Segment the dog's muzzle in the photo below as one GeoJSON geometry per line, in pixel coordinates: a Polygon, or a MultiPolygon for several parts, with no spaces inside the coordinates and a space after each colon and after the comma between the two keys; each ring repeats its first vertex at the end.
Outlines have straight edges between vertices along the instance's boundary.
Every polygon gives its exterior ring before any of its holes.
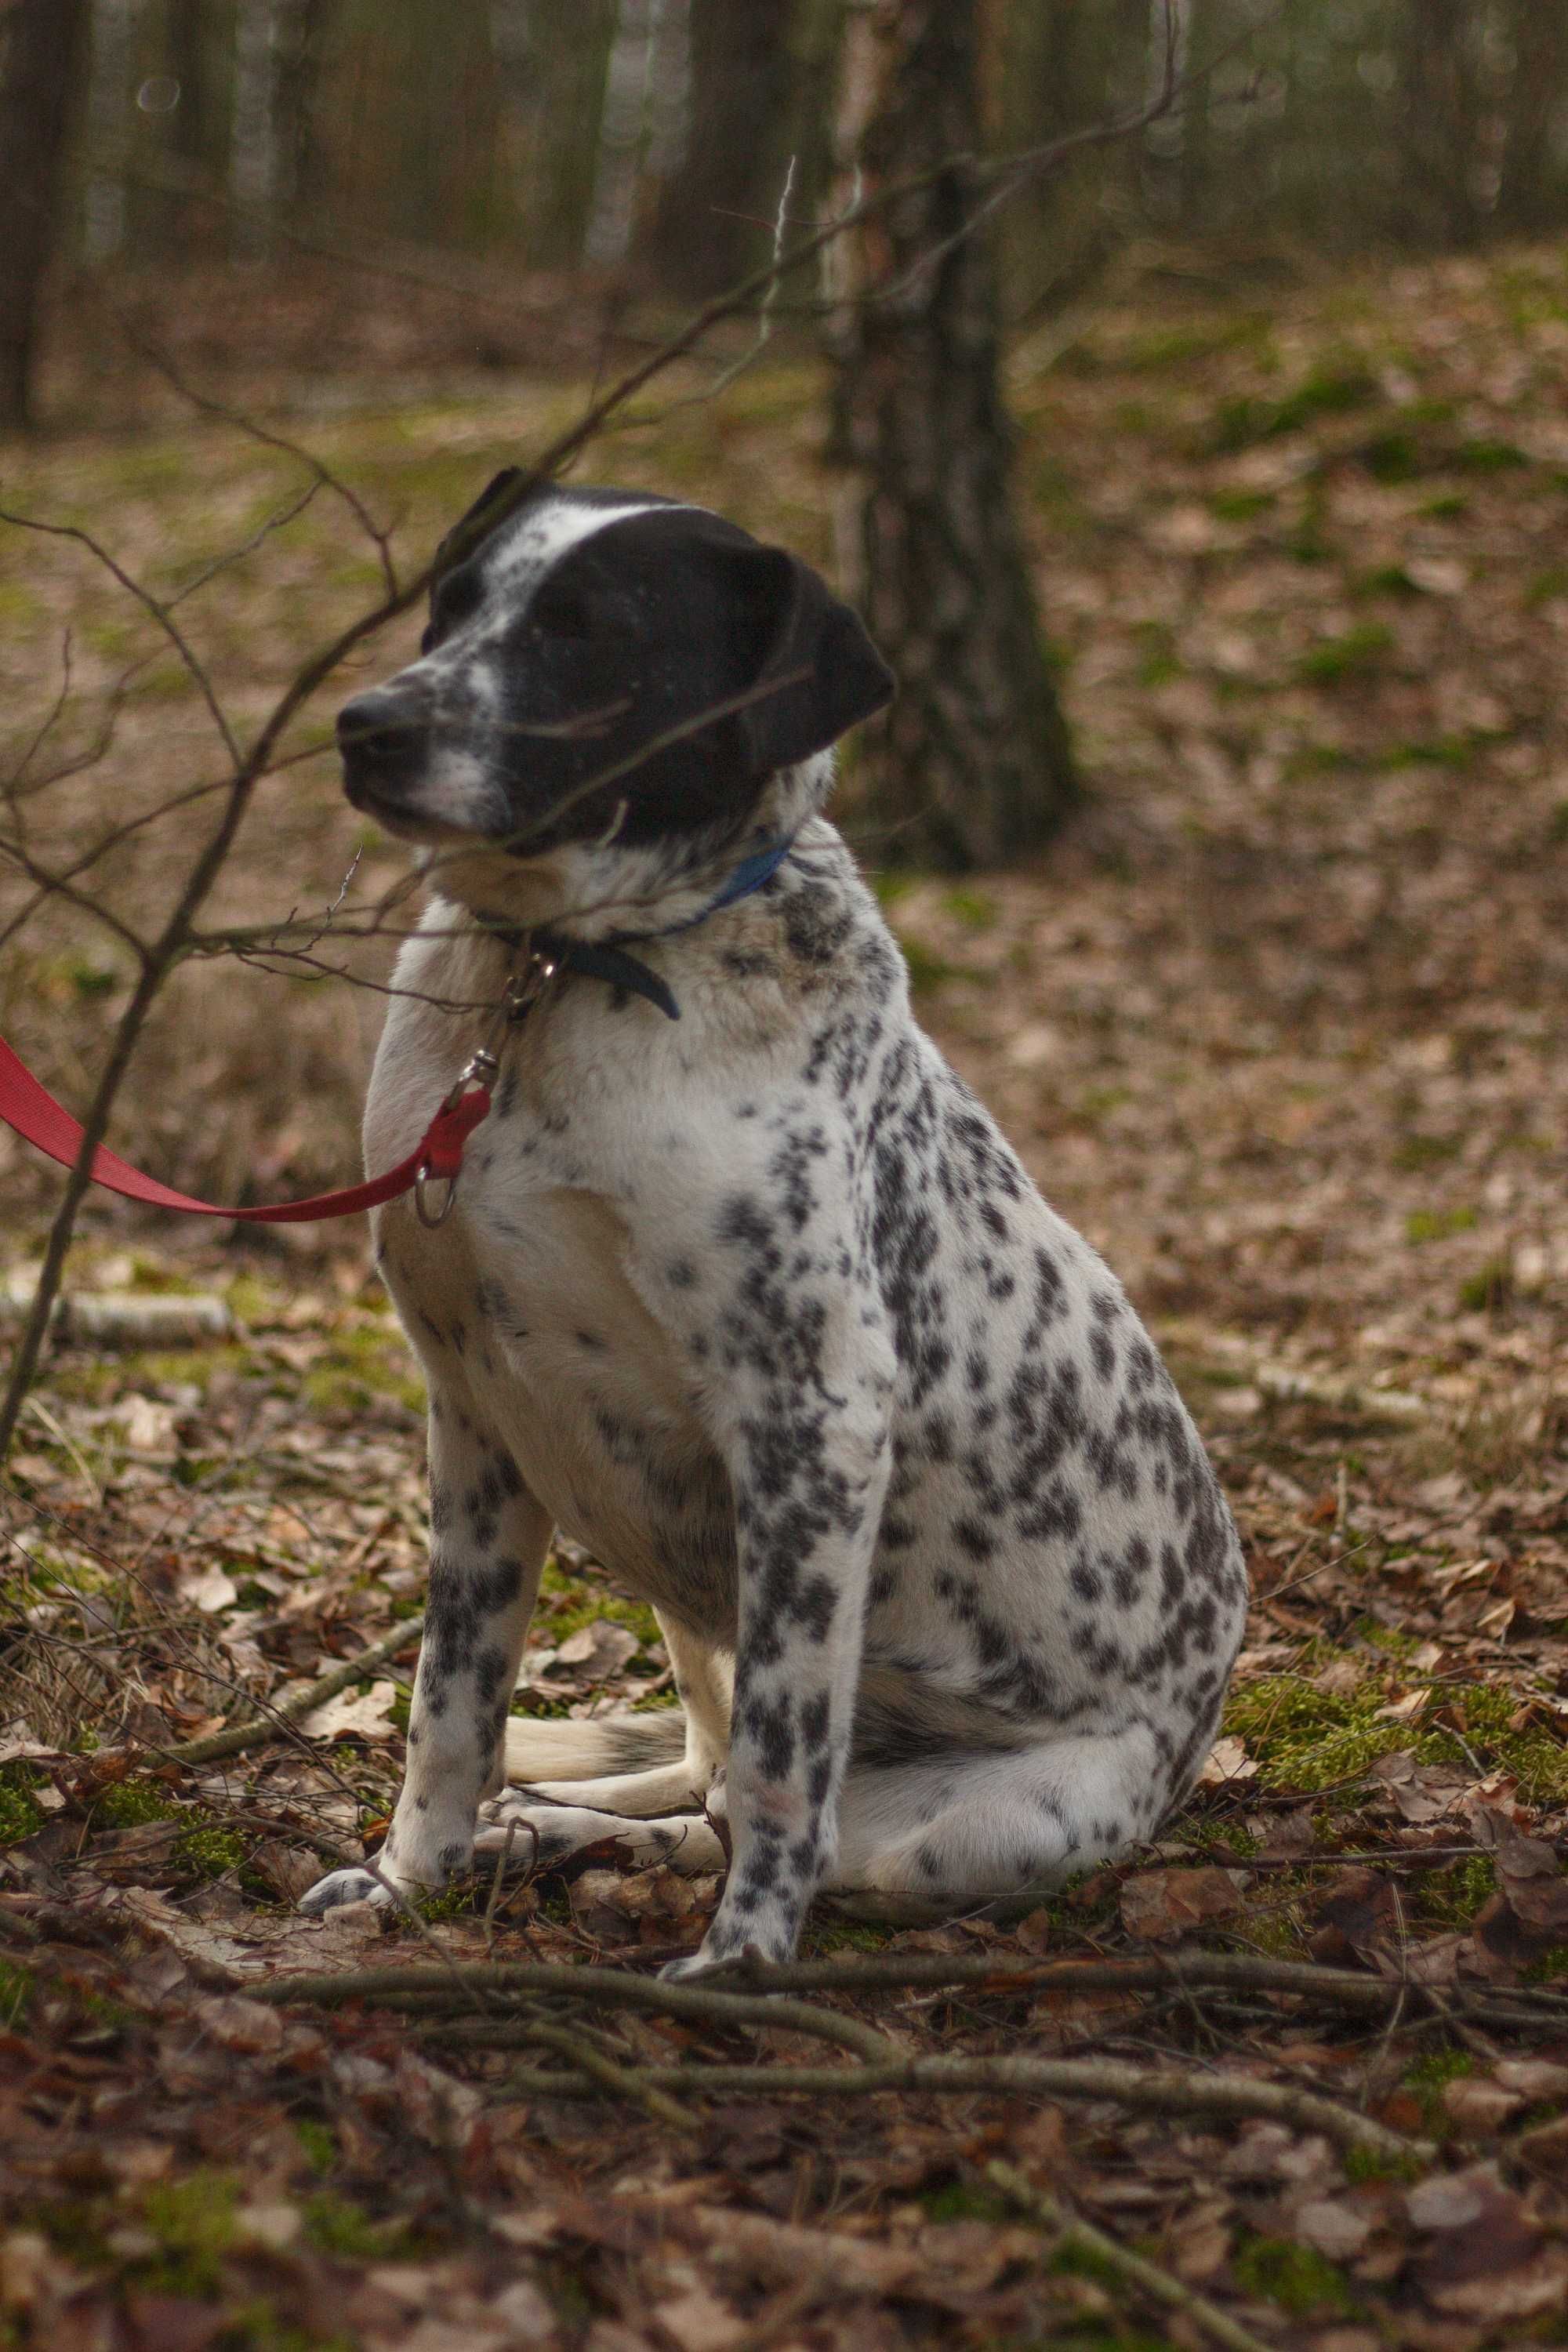
{"type": "Polygon", "coordinates": [[[374,814],[384,809],[395,812],[404,808],[428,771],[432,743],[431,714],[426,706],[413,696],[383,688],[360,695],[342,708],[337,720],[337,737],[343,764],[346,795],[353,805],[374,814]]]}

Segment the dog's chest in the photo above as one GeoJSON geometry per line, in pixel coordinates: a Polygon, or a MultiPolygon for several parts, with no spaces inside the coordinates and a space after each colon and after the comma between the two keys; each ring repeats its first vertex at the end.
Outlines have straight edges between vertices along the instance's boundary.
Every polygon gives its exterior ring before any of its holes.
{"type": "MultiPolygon", "coordinates": [[[[382,1213],[378,1232],[384,1274],[438,1401],[449,1400],[507,1446],[529,1487],[563,1529],[641,1594],[711,1629],[733,1617],[733,1506],[727,1475],[699,1419],[684,1367],[628,1274],[635,1242],[627,1206],[607,1171],[600,1185],[580,1118],[565,1129],[521,1087],[498,1090],[498,1108],[467,1158],[453,1213],[438,1229],[426,1229],[402,1202],[382,1213]]],[[[385,1091],[380,1071],[366,1119],[373,1152],[385,1091]]]]}

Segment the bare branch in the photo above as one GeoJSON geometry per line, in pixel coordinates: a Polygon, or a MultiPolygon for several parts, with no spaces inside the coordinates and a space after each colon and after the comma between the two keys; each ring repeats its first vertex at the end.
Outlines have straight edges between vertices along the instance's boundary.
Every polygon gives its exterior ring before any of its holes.
{"type": "Polygon", "coordinates": [[[149,614],[171,642],[205,704],[226,751],[237,767],[241,762],[241,751],[202,662],[171,615],[171,607],[139,583],[93,535],[78,526],[55,523],[0,508],[0,522],[53,537],[69,539],[85,547],[126,592],[149,614]]]}

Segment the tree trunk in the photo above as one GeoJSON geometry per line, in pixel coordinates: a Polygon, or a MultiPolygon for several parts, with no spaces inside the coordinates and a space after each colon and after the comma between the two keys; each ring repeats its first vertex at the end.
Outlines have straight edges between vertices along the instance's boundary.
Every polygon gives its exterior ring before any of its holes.
{"type": "Polygon", "coordinates": [[[7,16],[4,71],[0,83],[0,430],[24,428],[31,416],[42,292],[58,226],[61,174],[71,97],[86,18],[85,0],[16,0],[7,16]]]}
{"type": "Polygon", "coordinates": [[[976,202],[973,174],[960,160],[978,148],[974,0],[883,0],[852,17],[847,33],[839,128],[846,196],[857,167],[865,194],[944,164],[931,184],[906,195],[835,248],[837,388],[833,455],[853,467],[865,490],[853,530],[859,599],[870,631],[898,674],[900,690],[888,719],[860,739],[865,809],[892,857],[958,870],[1023,860],[1050,839],[1079,795],[1069,745],[1045,653],[1010,487],[1011,429],[1000,396],[996,286],[987,233],[948,244],[976,202]]]}
{"type": "Polygon", "coordinates": [[[794,111],[793,7],[788,0],[689,0],[689,116],[681,162],[660,190],[647,247],[647,261],[661,286],[694,301],[722,292],[765,258],[784,164],[784,137],[794,111]]]}
{"type": "Polygon", "coordinates": [[[1472,241],[1479,223],[1470,184],[1470,167],[1475,155],[1479,110],[1470,0],[1420,0],[1405,18],[1403,44],[1403,229],[1412,242],[1458,247],[1472,241]]]}
{"type": "Polygon", "coordinates": [[[1511,0],[1507,25],[1515,58],[1498,207],[1499,219],[1512,230],[1537,234],[1562,224],[1563,168],[1554,152],[1553,127],[1568,92],[1568,26],[1561,5],[1542,5],[1541,0],[1511,0]]]}

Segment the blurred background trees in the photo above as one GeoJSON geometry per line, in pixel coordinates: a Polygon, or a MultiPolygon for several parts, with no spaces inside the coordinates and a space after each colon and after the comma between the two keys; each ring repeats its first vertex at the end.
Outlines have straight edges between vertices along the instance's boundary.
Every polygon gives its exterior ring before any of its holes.
{"type": "MultiPolygon", "coordinates": [[[[174,257],[254,253],[258,210],[281,229],[415,243],[525,270],[629,269],[641,289],[685,299],[727,282],[764,252],[785,160],[797,155],[794,211],[806,219],[831,183],[837,54],[861,0],[14,0],[0,14],[7,79],[37,84],[40,26],[66,57],[79,15],[89,37],[69,77],[71,157],[57,197],[64,260],[165,268],[174,257]]],[[[1090,156],[1035,194],[1006,228],[1013,313],[1121,241],[1151,231],[1349,251],[1383,244],[1449,244],[1568,221],[1568,11],[1543,0],[1182,0],[1181,43],[1197,63],[1257,27],[1173,115],[1121,153],[1090,156]]],[[[979,0],[963,14],[977,71],[988,145],[1026,144],[1135,104],[1160,67],[1162,0],[979,0]]]]}
{"type": "Polygon", "coordinates": [[[1018,856],[1039,843],[1071,803],[1075,782],[1013,508],[1000,361],[1010,341],[1139,268],[1271,282],[1341,256],[1441,250],[1568,225],[1568,10],[1560,0],[9,0],[0,20],[0,428],[131,410],[143,393],[116,319],[248,404],[378,368],[602,373],[768,258],[787,175],[789,224],[802,234],[861,192],[944,165],[936,180],[786,281],[772,329],[834,359],[828,452],[847,468],[837,531],[841,565],[905,682],[905,704],[862,754],[867,805],[908,855],[955,866],[1018,856]],[[964,243],[943,244],[976,194],[972,163],[1136,112],[1161,81],[1169,34],[1194,75],[1177,106],[1123,140],[1079,149],[964,243]]]}

